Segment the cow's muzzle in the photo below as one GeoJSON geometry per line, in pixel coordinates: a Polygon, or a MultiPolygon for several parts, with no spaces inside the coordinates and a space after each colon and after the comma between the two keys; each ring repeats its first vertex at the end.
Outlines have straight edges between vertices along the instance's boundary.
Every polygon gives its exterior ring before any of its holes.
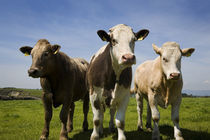
{"type": "Polygon", "coordinates": [[[38,68],[30,68],[28,71],[29,76],[33,77],[34,78],[39,78],[40,76],[40,72],[38,68]]]}
{"type": "Polygon", "coordinates": [[[126,65],[131,65],[136,64],[136,59],[135,55],[131,54],[126,54],[122,56],[122,63],[126,65]]]}
{"type": "Polygon", "coordinates": [[[178,80],[180,77],[180,73],[171,73],[170,76],[170,80],[178,80]]]}

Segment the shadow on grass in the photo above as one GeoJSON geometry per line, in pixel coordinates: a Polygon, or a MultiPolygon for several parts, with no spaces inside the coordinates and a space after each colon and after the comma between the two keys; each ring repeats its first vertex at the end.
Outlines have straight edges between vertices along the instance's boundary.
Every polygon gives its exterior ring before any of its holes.
{"type": "MultiPolygon", "coordinates": [[[[126,131],[125,134],[128,140],[135,140],[139,138],[146,139],[144,140],[148,139],[151,139],[151,134],[150,132],[146,132],[132,131],[126,131]]],[[[73,136],[70,140],[89,140],[92,132],[94,130],[90,129],[92,130],[88,130],[87,132],[83,132],[81,131],[73,136]]],[[[100,136],[100,140],[101,139],[108,137],[114,140],[117,140],[118,137],[117,130],[116,128],[115,133],[111,133],[109,130],[109,128],[105,128],[103,129],[104,131],[102,136],[100,136]]]]}
{"type": "MultiPolygon", "coordinates": [[[[209,140],[210,138],[210,133],[202,131],[195,131],[181,128],[182,134],[184,139],[189,140],[209,140]]],[[[174,135],[173,137],[174,132],[174,128],[172,126],[166,125],[161,125],[163,126],[159,126],[160,132],[162,134],[167,136],[169,140],[170,139],[174,139],[174,135]]]]}
{"type": "MultiPolygon", "coordinates": [[[[196,131],[194,131],[186,129],[181,129],[184,139],[189,140],[209,140],[210,136],[210,133],[201,131],[202,132],[196,131]]],[[[125,131],[125,134],[128,140],[134,140],[138,139],[149,140],[151,139],[152,133],[147,131],[142,131],[140,132],[136,130],[137,131],[133,130],[135,131],[125,131]]],[[[166,125],[162,125],[158,127],[160,128],[159,129],[161,134],[166,136],[167,137],[163,139],[169,140],[174,139],[174,131],[172,126],[166,125]]],[[[92,129],[85,132],[81,131],[73,136],[70,140],[89,140],[92,132],[93,131],[92,129]]],[[[105,137],[110,137],[114,140],[117,140],[117,135],[118,137],[117,131],[116,129],[115,133],[111,133],[109,130],[109,128],[104,128],[104,132],[102,136],[100,136],[100,139],[107,138],[105,137]]]]}
{"type": "MultiPolygon", "coordinates": [[[[74,135],[73,136],[73,137],[69,139],[71,140],[89,140],[92,133],[93,129],[90,129],[90,130],[83,132],[85,131],[80,131],[80,132],[74,135]]],[[[104,128],[103,131],[104,131],[102,136],[99,137],[101,138],[105,138],[111,135],[112,135],[114,134],[110,132],[109,129],[110,128],[104,128]]]]}

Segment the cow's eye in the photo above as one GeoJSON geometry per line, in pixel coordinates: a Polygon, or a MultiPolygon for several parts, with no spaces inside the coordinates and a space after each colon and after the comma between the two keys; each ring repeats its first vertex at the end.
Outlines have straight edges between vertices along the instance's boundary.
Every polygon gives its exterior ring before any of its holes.
{"type": "Polygon", "coordinates": [[[49,54],[49,52],[44,52],[43,55],[45,57],[47,57],[49,54]]]}
{"type": "Polygon", "coordinates": [[[117,43],[116,39],[112,39],[112,43],[113,45],[117,44],[117,43]]]}
{"type": "Polygon", "coordinates": [[[163,61],[165,62],[169,62],[168,61],[167,59],[163,57],[163,61]]]}

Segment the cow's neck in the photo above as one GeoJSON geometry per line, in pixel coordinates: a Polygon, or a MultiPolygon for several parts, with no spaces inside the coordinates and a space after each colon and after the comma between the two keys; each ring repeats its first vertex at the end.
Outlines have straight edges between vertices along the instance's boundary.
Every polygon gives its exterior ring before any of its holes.
{"type": "Polygon", "coordinates": [[[114,59],[111,54],[111,53],[110,51],[111,62],[113,70],[116,76],[116,81],[119,81],[120,80],[120,76],[122,72],[124,69],[121,68],[123,67],[119,65],[114,59]]]}
{"type": "Polygon", "coordinates": [[[47,75],[46,78],[47,79],[49,80],[51,87],[52,88],[56,87],[56,89],[59,85],[59,81],[58,83],[59,79],[59,74],[61,73],[56,73],[56,69],[54,69],[54,71],[47,75]]]}
{"type": "Polygon", "coordinates": [[[114,72],[116,76],[116,82],[119,82],[120,76],[123,70],[120,69],[119,66],[116,65],[112,63],[112,65],[114,72]]]}
{"type": "Polygon", "coordinates": [[[158,68],[160,71],[161,85],[162,85],[161,87],[163,92],[162,93],[163,98],[164,96],[165,106],[166,107],[167,107],[169,103],[171,94],[171,90],[170,90],[171,88],[174,84],[174,82],[169,80],[167,80],[167,78],[163,71],[161,64],[161,59],[159,56],[158,60],[158,64],[157,62],[158,68]]]}
{"type": "Polygon", "coordinates": [[[58,86],[59,84],[63,84],[57,81],[60,81],[60,78],[65,78],[66,69],[64,68],[68,67],[67,65],[69,64],[67,63],[68,61],[67,62],[64,55],[59,52],[60,53],[56,54],[56,58],[55,56],[53,67],[49,68],[51,69],[49,74],[48,74],[47,78],[50,79],[51,83],[52,84],[58,86]]]}
{"type": "Polygon", "coordinates": [[[165,107],[167,107],[169,103],[170,96],[171,94],[170,89],[172,85],[172,83],[166,79],[166,76],[163,76],[164,92],[165,90],[164,94],[165,92],[164,98],[165,96],[165,107]]]}
{"type": "Polygon", "coordinates": [[[129,88],[131,84],[132,76],[132,68],[130,67],[125,67],[120,65],[114,61],[112,57],[111,56],[110,54],[112,66],[115,77],[116,75],[115,86],[117,85],[122,86],[126,87],[124,88],[129,88]]]}

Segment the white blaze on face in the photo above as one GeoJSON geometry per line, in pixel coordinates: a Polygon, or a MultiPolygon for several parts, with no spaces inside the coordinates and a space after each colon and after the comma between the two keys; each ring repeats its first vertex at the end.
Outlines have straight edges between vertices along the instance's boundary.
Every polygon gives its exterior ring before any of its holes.
{"type": "Polygon", "coordinates": [[[162,55],[162,67],[164,72],[167,77],[167,79],[170,79],[171,76],[170,75],[175,73],[176,74],[180,74],[181,72],[180,73],[181,69],[181,54],[179,50],[175,49],[167,49],[167,51],[166,49],[162,55]]]}
{"type": "Polygon", "coordinates": [[[41,65],[43,62],[43,54],[49,50],[49,46],[48,46],[45,44],[43,44],[41,45],[37,43],[34,47],[31,52],[32,60],[32,65],[31,67],[39,68],[39,69],[43,66],[41,65]]]}
{"type": "Polygon", "coordinates": [[[111,55],[113,62],[119,65],[123,65],[123,56],[125,55],[129,56],[134,56],[134,51],[135,39],[136,39],[134,34],[131,28],[128,26],[120,24],[110,29],[110,33],[111,41],[112,46],[110,52],[111,50],[111,55]]]}

